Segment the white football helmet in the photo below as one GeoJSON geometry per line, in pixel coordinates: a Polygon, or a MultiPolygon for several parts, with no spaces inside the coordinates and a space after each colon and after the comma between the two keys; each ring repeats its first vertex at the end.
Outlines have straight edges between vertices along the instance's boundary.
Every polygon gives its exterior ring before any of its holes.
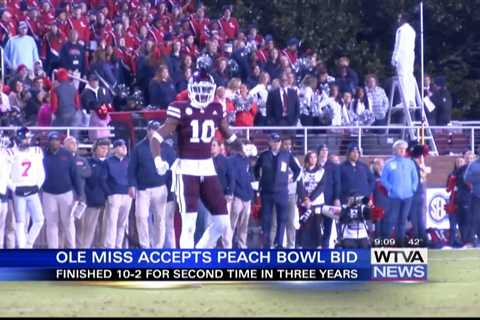
{"type": "Polygon", "coordinates": [[[205,70],[200,70],[195,72],[189,80],[187,88],[190,101],[192,106],[196,108],[204,108],[210,104],[214,100],[216,89],[216,85],[214,80],[212,76],[205,70]]]}

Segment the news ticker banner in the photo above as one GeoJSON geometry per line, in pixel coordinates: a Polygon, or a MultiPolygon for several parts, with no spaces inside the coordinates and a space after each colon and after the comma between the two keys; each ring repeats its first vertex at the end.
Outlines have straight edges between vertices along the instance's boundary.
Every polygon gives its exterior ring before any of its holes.
{"type": "Polygon", "coordinates": [[[49,250],[45,249],[23,250],[0,250],[0,281],[58,280],[63,281],[250,281],[427,281],[428,253],[426,248],[373,248],[358,250],[337,249],[297,250],[290,249],[282,250],[235,250],[213,249],[209,250],[199,249],[145,249],[93,249],[49,250]]]}

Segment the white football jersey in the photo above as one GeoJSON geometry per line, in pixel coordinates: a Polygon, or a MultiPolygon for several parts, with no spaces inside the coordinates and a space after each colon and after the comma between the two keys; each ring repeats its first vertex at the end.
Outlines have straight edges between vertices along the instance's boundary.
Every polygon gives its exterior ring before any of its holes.
{"type": "Polygon", "coordinates": [[[5,195],[6,195],[7,189],[10,173],[11,162],[10,159],[10,154],[8,151],[8,149],[0,148],[0,194],[5,195]]]}
{"type": "Polygon", "coordinates": [[[11,190],[15,190],[18,186],[37,186],[41,188],[45,179],[45,171],[43,163],[43,152],[41,148],[36,146],[32,146],[22,150],[15,146],[9,150],[11,164],[9,186],[11,190]]]}

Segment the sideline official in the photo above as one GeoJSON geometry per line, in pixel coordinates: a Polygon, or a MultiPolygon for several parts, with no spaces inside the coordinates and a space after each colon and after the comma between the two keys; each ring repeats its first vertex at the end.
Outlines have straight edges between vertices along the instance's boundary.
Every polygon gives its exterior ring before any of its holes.
{"type": "Polygon", "coordinates": [[[103,229],[105,233],[104,246],[107,248],[122,248],[126,230],[128,218],[131,206],[132,199],[128,193],[128,170],[129,160],[127,156],[128,152],[125,140],[119,139],[113,142],[113,155],[108,158],[105,162],[105,172],[102,180],[104,189],[108,195],[107,202],[108,209],[104,220],[105,224],[103,229]]]}
{"type": "Polygon", "coordinates": [[[272,219],[272,213],[274,206],[277,214],[277,230],[274,243],[275,247],[281,248],[283,243],[283,239],[286,228],[288,212],[288,168],[292,169],[293,175],[292,180],[296,181],[301,171],[301,168],[291,154],[284,150],[281,150],[281,140],[280,135],[276,133],[272,133],[269,142],[269,150],[263,152],[257,161],[254,170],[255,176],[259,182],[262,210],[262,218],[263,244],[264,248],[268,248],[269,244],[271,243],[270,234],[272,219]]]}
{"type": "Polygon", "coordinates": [[[70,213],[74,200],[74,190],[77,197],[83,197],[84,192],[81,187],[79,174],[76,169],[74,158],[71,153],[61,146],[59,134],[56,132],[50,132],[48,136],[49,145],[44,158],[44,163],[46,178],[43,187],[43,193],[42,198],[46,221],[46,231],[48,248],[53,249],[59,248],[59,228],[61,226],[66,248],[76,248],[76,243],[74,218],[70,213]]]}

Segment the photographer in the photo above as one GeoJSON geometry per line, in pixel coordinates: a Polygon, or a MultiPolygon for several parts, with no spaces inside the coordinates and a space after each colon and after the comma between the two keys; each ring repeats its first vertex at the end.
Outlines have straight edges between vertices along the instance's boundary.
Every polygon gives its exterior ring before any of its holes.
{"type": "Polygon", "coordinates": [[[364,249],[369,248],[370,244],[368,235],[366,222],[370,217],[370,209],[368,205],[369,198],[360,196],[357,194],[352,194],[347,200],[347,204],[342,206],[339,222],[340,223],[339,242],[342,248],[347,248],[351,249],[360,248],[364,249]]]}

